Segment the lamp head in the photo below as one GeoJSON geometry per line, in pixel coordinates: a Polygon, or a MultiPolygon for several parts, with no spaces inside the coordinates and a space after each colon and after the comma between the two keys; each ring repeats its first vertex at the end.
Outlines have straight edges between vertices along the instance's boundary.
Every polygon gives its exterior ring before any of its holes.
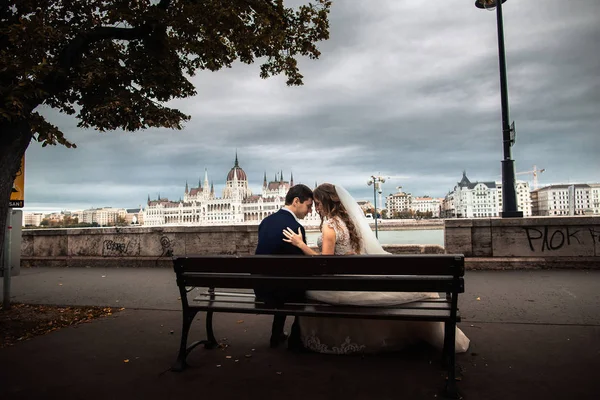
{"type": "MultiPolygon", "coordinates": [[[[497,0],[476,0],[474,5],[478,8],[483,9],[491,9],[495,8],[497,4],[497,0]]],[[[502,4],[506,2],[506,0],[502,0],[502,4]]]]}

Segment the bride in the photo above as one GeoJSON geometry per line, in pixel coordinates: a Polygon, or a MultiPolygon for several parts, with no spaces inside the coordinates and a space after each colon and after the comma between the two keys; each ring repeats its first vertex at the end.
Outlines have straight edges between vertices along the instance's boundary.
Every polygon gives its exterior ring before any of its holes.
{"type": "MultiPolygon", "coordinates": [[[[442,351],[444,342],[444,323],[438,322],[397,321],[338,318],[299,317],[301,339],[304,347],[315,352],[332,354],[373,353],[398,350],[424,340],[442,351]]],[[[284,240],[300,248],[306,255],[388,254],[379,243],[357,203],[345,189],[338,185],[325,183],[318,186],[313,192],[315,208],[321,217],[320,235],[317,242],[320,252],[315,252],[304,242],[301,235],[288,228],[284,232],[284,240]]],[[[371,292],[328,291],[306,291],[307,298],[331,304],[337,304],[371,306],[381,306],[407,303],[428,298],[439,298],[439,293],[371,292]]],[[[467,352],[470,341],[460,329],[456,328],[456,353],[467,352]]]]}

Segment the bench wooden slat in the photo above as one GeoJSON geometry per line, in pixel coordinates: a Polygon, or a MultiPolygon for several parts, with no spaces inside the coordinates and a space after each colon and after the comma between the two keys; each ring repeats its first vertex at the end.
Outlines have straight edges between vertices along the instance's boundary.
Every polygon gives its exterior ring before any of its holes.
{"type": "Polygon", "coordinates": [[[392,275],[400,274],[411,275],[441,275],[464,276],[464,259],[463,255],[443,254],[436,254],[426,255],[389,255],[323,256],[257,255],[239,256],[227,255],[174,257],[174,267],[180,271],[191,272],[249,273],[283,275],[346,274],[392,275]]]}
{"type": "Polygon", "coordinates": [[[276,276],[241,274],[202,273],[183,273],[180,278],[182,282],[178,282],[179,285],[188,286],[214,287],[225,288],[272,288],[292,290],[314,290],[357,291],[408,292],[464,292],[464,283],[463,278],[420,276],[327,276],[276,276]]]}
{"type": "MultiPolygon", "coordinates": [[[[245,291],[241,290],[233,292],[229,291],[221,291],[217,289],[213,289],[212,296],[218,297],[220,296],[242,298],[255,298],[255,293],[252,291],[245,291]]],[[[445,303],[449,301],[444,297],[438,298],[429,298],[421,300],[419,301],[423,302],[443,302],[445,303]]],[[[196,288],[199,289],[204,289],[204,291],[200,292],[194,300],[211,296],[211,294],[208,290],[208,288],[196,288]]]]}
{"type": "MultiPolygon", "coordinates": [[[[375,319],[396,319],[400,318],[404,320],[439,321],[450,320],[450,309],[444,309],[388,308],[344,306],[314,305],[297,305],[288,303],[281,307],[277,307],[277,311],[287,315],[330,317],[362,318],[375,319]]],[[[196,310],[203,311],[256,314],[273,314],[273,307],[260,303],[232,303],[216,301],[197,305],[191,305],[190,308],[196,310]]]]}
{"type": "MultiPolygon", "coordinates": [[[[386,306],[355,306],[358,307],[364,307],[393,308],[416,309],[450,310],[451,305],[447,300],[434,302],[416,301],[402,304],[386,306]]],[[[264,304],[264,301],[258,301],[250,297],[217,296],[216,299],[212,300],[206,296],[199,296],[193,299],[195,304],[204,305],[208,305],[216,303],[228,303],[251,304],[257,303],[258,304],[264,304]]],[[[289,304],[304,305],[308,306],[315,305],[326,307],[336,307],[336,305],[329,304],[311,300],[310,299],[302,302],[288,303],[289,304]]]]}

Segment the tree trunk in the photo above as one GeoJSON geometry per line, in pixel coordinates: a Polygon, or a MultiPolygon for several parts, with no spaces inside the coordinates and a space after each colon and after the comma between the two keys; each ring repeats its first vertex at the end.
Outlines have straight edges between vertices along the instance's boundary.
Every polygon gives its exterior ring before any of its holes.
{"type": "Polygon", "coordinates": [[[22,120],[17,122],[0,124],[0,246],[0,264],[2,264],[4,257],[4,244],[6,237],[6,227],[10,197],[15,177],[20,167],[21,160],[32,138],[32,133],[29,124],[22,120]]]}

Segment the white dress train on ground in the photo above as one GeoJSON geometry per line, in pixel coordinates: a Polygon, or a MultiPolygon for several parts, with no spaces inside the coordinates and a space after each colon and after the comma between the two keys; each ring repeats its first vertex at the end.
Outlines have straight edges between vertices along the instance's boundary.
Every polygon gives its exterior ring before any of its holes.
{"type": "MultiPolygon", "coordinates": [[[[309,350],[321,353],[335,354],[370,353],[397,351],[414,344],[424,341],[442,351],[444,343],[444,323],[440,322],[401,321],[343,318],[333,318],[299,317],[301,337],[304,346],[309,350]]],[[[367,292],[307,291],[307,298],[330,304],[340,304],[366,306],[372,307],[407,303],[428,298],[439,298],[439,293],[413,293],[391,292],[387,293],[367,292]]],[[[348,230],[345,223],[339,217],[323,221],[336,231],[335,255],[343,255],[352,251],[348,230]]],[[[457,353],[466,352],[469,347],[470,341],[460,329],[456,328],[456,341],[455,345],[457,353]]],[[[318,238],[318,246],[322,247],[322,237],[318,238]]]]}

